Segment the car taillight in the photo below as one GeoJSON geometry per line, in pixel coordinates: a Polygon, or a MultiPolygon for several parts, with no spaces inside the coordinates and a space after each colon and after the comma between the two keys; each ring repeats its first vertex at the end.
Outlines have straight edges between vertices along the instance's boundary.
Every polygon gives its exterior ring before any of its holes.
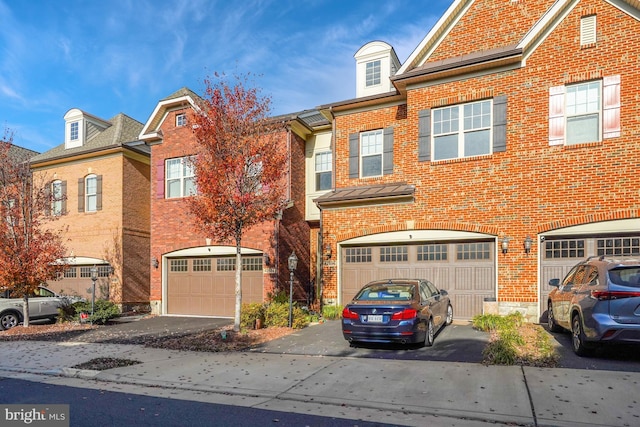
{"type": "Polygon", "coordinates": [[[595,290],[590,292],[592,297],[601,301],[609,300],[613,300],[627,298],[640,297],[640,291],[613,291],[595,290]]]}
{"type": "Polygon", "coordinates": [[[346,307],[343,309],[342,316],[345,319],[352,319],[356,320],[359,319],[359,314],[350,310],[346,307]]]}
{"type": "Polygon", "coordinates": [[[417,317],[417,310],[413,309],[404,309],[404,310],[397,312],[392,315],[391,320],[408,320],[413,319],[417,317]]]}

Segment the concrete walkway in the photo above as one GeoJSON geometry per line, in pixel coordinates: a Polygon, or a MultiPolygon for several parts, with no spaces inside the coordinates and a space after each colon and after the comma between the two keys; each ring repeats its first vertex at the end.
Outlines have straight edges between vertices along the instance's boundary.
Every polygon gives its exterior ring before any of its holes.
{"type": "Polygon", "coordinates": [[[0,376],[25,379],[42,382],[112,390],[265,409],[333,416],[400,425],[463,426],[482,426],[499,424],[540,426],[634,426],[640,424],[640,408],[637,395],[640,388],[640,373],[498,366],[485,366],[475,363],[297,355],[254,352],[208,353],[162,350],[136,345],[72,342],[15,341],[0,343],[0,376]],[[73,366],[100,357],[124,358],[143,362],[136,365],[102,371],[76,370],[73,366]]]}

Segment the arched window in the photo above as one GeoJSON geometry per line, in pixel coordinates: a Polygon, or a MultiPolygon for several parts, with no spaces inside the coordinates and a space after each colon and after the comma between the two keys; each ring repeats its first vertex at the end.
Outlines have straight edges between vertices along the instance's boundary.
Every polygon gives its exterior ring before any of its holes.
{"type": "Polygon", "coordinates": [[[78,212],[94,212],[102,209],[102,175],[91,174],[78,180],[78,212]]]}

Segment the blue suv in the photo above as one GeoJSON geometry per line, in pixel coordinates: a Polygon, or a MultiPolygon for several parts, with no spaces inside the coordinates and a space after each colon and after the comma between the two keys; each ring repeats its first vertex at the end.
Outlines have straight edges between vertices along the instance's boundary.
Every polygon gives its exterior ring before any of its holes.
{"type": "Polygon", "coordinates": [[[580,356],[588,356],[597,344],[612,343],[640,343],[640,257],[625,257],[613,258],[605,256],[599,256],[588,258],[573,267],[563,280],[551,279],[549,285],[556,288],[548,296],[548,329],[554,333],[567,329],[572,332],[572,346],[575,353],[580,356]]]}

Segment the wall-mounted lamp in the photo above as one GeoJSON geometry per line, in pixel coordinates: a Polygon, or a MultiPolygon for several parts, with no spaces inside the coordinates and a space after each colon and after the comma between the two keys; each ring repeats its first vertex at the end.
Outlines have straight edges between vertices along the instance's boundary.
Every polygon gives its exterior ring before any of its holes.
{"type": "Polygon", "coordinates": [[[331,259],[332,253],[332,249],[330,244],[326,244],[325,246],[324,255],[326,259],[331,259]]]}
{"type": "Polygon", "coordinates": [[[268,254],[266,253],[264,253],[263,256],[265,266],[269,266],[270,264],[270,258],[268,254]]]}
{"type": "Polygon", "coordinates": [[[505,236],[504,236],[501,241],[501,245],[502,253],[505,254],[508,252],[509,238],[505,236]]]}
{"type": "Polygon", "coordinates": [[[159,262],[157,258],[156,257],[152,257],[151,261],[151,265],[156,269],[158,269],[159,265],[159,262]]]}
{"type": "Polygon", "coordinates": [[[529,254],[531,250],[533,240],[532,239],[529,235],[527,235],[524,241],[524,250],[526,254],[529,254]]]}

